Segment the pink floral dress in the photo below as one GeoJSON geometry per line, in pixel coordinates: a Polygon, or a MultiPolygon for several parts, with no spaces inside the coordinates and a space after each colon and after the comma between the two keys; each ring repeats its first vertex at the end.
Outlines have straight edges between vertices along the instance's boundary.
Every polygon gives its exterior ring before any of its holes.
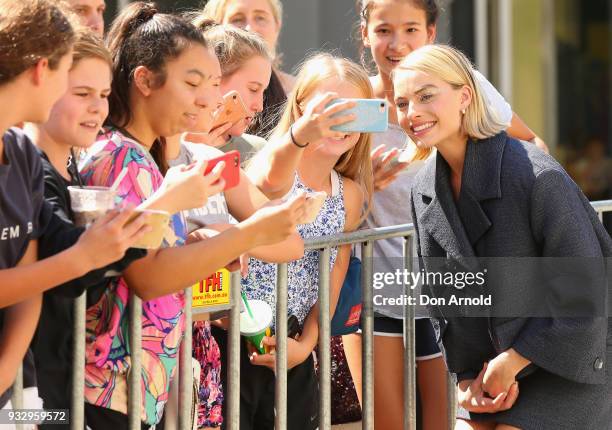
{"type": "Polygon", "coordinates": [[[198,411],[198,428],[209,427],[219,427],[223,424],[222,407],[224,399],[221,382],[221,359],[219,347],[211,332],[209,321],[199,321],[194,323],[193,328],[193,353],[195,357],[201,365],[198,411]]]}
{"type": "MultiPolygon", "coordinates": [[[[127,414],[127,375],[130,369],[131,355],[129,340],[129,289],[122,276],[112,279],[100,301],[87,310],[87,320],[85,386],[85,399],[89,403],[127,414]]],[[[184,307],[184,295],[182,291],[148,301],[143,301],[142,328],[142,421],[149,425],[156,425],[161,418],[177,363],[179,348],[185,328],[183,311],[184,307]]],[[[154,193],[161,185],[163,177],[158,167],[147,150],[136,141],[114,129],[101,137],[91,150],[80,172],[87,185],[110,186],[125,167],[129,171],[119,183],[117,203],[139,204],[154,193]]],[[[185,228],[181,215],[174,215],[162,246],[177,246],[184,244],[185,228]]]]}

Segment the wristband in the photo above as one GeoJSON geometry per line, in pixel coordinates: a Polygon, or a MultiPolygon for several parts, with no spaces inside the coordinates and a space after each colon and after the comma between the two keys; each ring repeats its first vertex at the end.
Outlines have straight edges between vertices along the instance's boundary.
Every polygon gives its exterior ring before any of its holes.
{"type": "Polygon", "coordinates": [[[303,149],[309,145],[309,141],[305,144],[299,144],[296,140],[293,134],[293,130],[292,129],[293,125],[291,125],[289,130],[291,139],[293,144],[298,147],[303,149]]]}

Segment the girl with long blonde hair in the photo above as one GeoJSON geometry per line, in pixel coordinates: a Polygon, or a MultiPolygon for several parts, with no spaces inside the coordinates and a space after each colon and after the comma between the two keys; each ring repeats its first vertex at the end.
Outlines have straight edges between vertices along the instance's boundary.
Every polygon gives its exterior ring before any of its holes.
{"type": "MultiPolygon", "coordinates": [[[[296,85],[278,125],[267,146],[253,158],[246,173],[271,200],[301,191],[312,192],[325,192],[327,196],[314,222],[298,226],[298,231],[303,238],[340,233],[355,230],[362,221],[364,203],[368,201],[372,188],[370,153],[370,134],[335,132],[331,127],[352,120],[353,116],[341,112],[353,106],[355,102],[346,101],[327,108],[328,103],[337,98],[372,98],[372,91],[368,77],[359,66],[350,61],[327,54],[319,54],[304,63],[297,77],[296,85]]],[[[288,317],[295,316],[301,333],[298,339],[288,339],[288,366],[291,370],[288,379],[288,427],[294,429],[313,429],[317,427],[317,383],[311,354],[318,341],[318,252],[306,251],[304,258],[288,264],[288,317]]],[[[253,353],[243,363],[241,390],[248,402],[243,403],[241,413],[241,428],[253,428],[253,423],[248,421],[248,417],[257,415],[267,417],[258,423],[258,428],[272,428],[274,420],[273,407],[273,393],[263,388],[273,383],[275,355],[253,353]],[[271,406],[265,410],[252,410],[249,404],[266,404],[271,406]]],[[[243,280],[243,288],[249,299],[263,300],[275,307],[276,267],[250,259],[248,278],[243,280]]],[[[350,245],[332,249],[330,259],[331,313],[333,314],[350,259],[350,245]]],[[[275,338],[264,338],[264,344],[275,345],[275,338]]]]}

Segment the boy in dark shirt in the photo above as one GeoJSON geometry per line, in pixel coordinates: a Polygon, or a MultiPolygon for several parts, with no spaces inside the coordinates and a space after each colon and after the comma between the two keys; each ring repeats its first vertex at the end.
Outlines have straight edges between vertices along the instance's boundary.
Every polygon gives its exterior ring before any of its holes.
{"type": "Polygon", "coordinates": [[[71,63],[70,53],[75,36],[70,16],[59,2],[48,0],[0,0],[0,78],[0,370],[0,408],[7,407],[11,387],[18,369],[23,360],[38,320],[41,303],[41,293],[68,280],[84,275],[92,269],[102,267],[122,257],[129,245],[140,239],[147,229],[143,228],[146,217],[140,217],[133,223],[125,225],[133,211],[114,212],[103,217],[86,232],[64,232],[59,226],[58,219],[44,199],[42,164],[34,148],[21,131],[9,127],[25,121],[46,122],[53,103],[66,91],[67,74],[71,63]],[[37,261],[38,245],[43,235],[51,237],[56,234],[57,239],[74,245],[45,260],[37,261]]]}

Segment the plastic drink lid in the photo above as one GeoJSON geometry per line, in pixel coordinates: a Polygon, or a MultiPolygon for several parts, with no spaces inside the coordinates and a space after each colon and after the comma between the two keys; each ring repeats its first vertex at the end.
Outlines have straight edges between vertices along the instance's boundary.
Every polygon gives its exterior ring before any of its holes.
{"type": "Polygon", "coordinates": [[[253,314],[253,319],[246,310],[240,313],[240,331],[242,336],[251,336],[256,335],[262,332],[266,329],[271,326],[273,316],[271,307],[267,302],[260,300],[249,300],[249,305],[253,314]]]}

